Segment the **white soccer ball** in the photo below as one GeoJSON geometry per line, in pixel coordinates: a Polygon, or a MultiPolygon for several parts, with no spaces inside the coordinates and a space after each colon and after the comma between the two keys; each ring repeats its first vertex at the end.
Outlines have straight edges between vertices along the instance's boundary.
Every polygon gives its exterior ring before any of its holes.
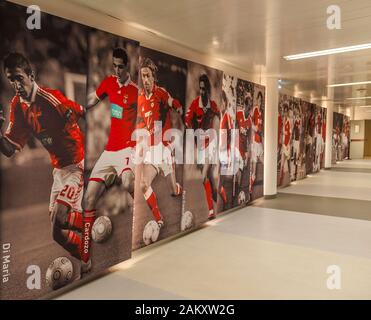
{"type": "Polygon", "coordinates": [[[181,223],[181,231],[184,231],[191,228],[193,224],[193,214],[189,211],[187,211],[182,214],[181,223]]]}
{"type": "Polygon", "coordinates": [[[70,283],[72,279],[73,275],[73,266],[71,261],[66,257],[58,257],[50,264],[47,270],[46,275],[46,283],[51,289],[55,290],[60,288],[70,283]]]}
{"type": "Polygon", "coordinates": [[[143,240],[145,245],[148,245],[152,243],[157,241],[159,236],[160,230],[160,228],[158,224],[155,220],[150,220],[146,225],[143,232],[143,240]]]}
{"type": "Polygon", "coordinates": [[[238,204],[240,205],[244,205],[246,202],[246,195],[244,191],[240,191],[239,195],[238,196],[238,204]]]}
{"type": "Polygon", "coordinates": [[[94,242],[99,243],[105,242],[110,236],[112,232],[112,223],[109,217],[105,216],[101,216],[96,219],[92,228],[92,238],[94,242]]]}

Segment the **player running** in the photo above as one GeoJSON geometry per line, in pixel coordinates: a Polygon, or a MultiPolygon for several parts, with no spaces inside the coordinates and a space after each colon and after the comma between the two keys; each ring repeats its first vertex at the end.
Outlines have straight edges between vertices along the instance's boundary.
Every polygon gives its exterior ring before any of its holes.
{"type": "Polygon", "coordinates": [[[283,119],[283,136],[284,134],[282,149],[281,157],[281,161],[280,176],[279,185],[282,185],[285,173],[285,166],[287,163],[287,167],[290,172],[291,145],[292,131],[291,127],[291,123],[289,117],[289,107],[287,102],[286,101],[283,105],[284,118],[283,119]]]}
{"type": "Polygon", "coordinates": [[[144,157],[142,174],[140,182],[141,189],[148,206],[151,210],[154,217],[160,229],[163,227],[164,223],[163,217],[157,203],[157,198],[152,188],[153,179],[160,175],[166,177],[173,196],[178,196],[182,194],[182,187],[176,182],[175,171],[175,166],[172,152],[170,142],[164,138],[165,132],[172,127],[170,115],[171,109],[182,114],[182,107],[179,101],[172,98],[170,94],[163,88],[156,85],[157,73],[157,67],[153,61],[149,58],[145,58],[140,67],[140,72],[143,88],[138,99],[138,110],[137,129],[146,129],[149,133],[148,146],[145,151],[144,157]],[[162,126],[162,132],[157,132],[158,128],[154,122],[161,122],[162,126]],[[158,142],[155,136],[159,136],[158,142]],[[161,158],[155,158],[157,154],[161,158]]]}
{"type": "Polygon", "coordinates": [[[262,106],[263,104],[263,95],[260,91],[257,96],[257,103],[252,112],[252,139],[251,158],[250,177],[249,186],[249,190],[250,196],[252,196],[253,190],[253,186],[255,182],[256,176],[256,170],[257,162],[263,162],[263,129],[264,131],[263,124],[262,106]]]}
{"type": "MultiPolygon", "coordinates": [[[[220,112],[215,101],[210,99],[211,93],[211,86],[209,78],[206,74],[202,74],[199,78],[199,95],[192,102],[185,116],[184,120],[186,127],[194,130],[201,129],[205,132],[209,129],[214,129],[214,122],[215,118],[220,118],[220,112]]],[[[217,200],[217,181],[213,173],[217,164],[216,156],[217,152],[217,136],[206,136],[204,145],[197,146],[198,162],[202,159],[204,159],[201,171],[205,193],[209,211],[208,216],[209,219],[215,219],[214,204],[217,200]]]]}
{"type": "MultiPolygon", "coordinates": [[[[53,184],[51,190],[49,209],[49,214],[51,221],[53,239],[75,258],[81,259],[81,252],[82,242],[80,234],[82,230],[82,211],[81,204],[83,193],[84,149],[84,136],[77,122],[84,113],[82,106],[68,99],[60,91],[39,86],[35,81],[35,75],[27,58],[19,53],[9,53],[4,60],[4,72],[15,93],[10,105],[10,115],[9,124],[5,134],[0,133],[0,150],[5,156],[10,157],[17,151],[21,151],[31,136],[35,136],[49,153],[53,169],[53,184]]],[[[86,263],[82,263],[82,269],[90,267],[86,263]]]]}
{"type": "Polygon", "coordinates": [[[239,152],[239,168],[236,174],[236,182],[239,187],[241,184],[242,175],[244,167],[247,166],[248,161],[250,160],[250,156],[248,151],[251,141],[251,126],[252,128],[251,110],[253,103],[252,97],[250,92],[246,92],[243,101],[243,106],[237,109],[236,116],[236,127],[239,131],[239,142],[238,146],[239,152]]]}
{"type": "Polygon", "coordinates": [[[232,138],[233,120],[231,116],[228,112],[228,99],[226,94],[223,89],[222,94],[221,112],[220,131],[220,142],[219,149],[220,163],[223,168],[225,172],[221,172],[220,177],[219,185],[220,185],[219,191],[225,207],[228,201],[226,191],[224,187],[225,180],[225,176],[231,174],[229,169],[232,169],[234,156],[234,150],[232,150],[232,146],[234,148],[234,144],[232,145],[232,138]]]}
{"type": "Polygon", "coordinates": [[[82,256],[83,261],[87,262],[90,258],[89,250],[91,241],[91,233],[92,227],[96,218],[96,207],[99,199],[108,187],[109,188],[114,183],[115,179],[120,179],[124,190],[133,195],[134,188],[133,184],[134,178],[134,165],[133,161],[135,142],[130,139],[135,128],[137,113],[137,105],[138,89],[135,83],[131,79],[129,71],[129,60],[126,51],[122,48],[115,48],[113,51],[112,63],[114,74],[108,76],[103,80],[95,91],[89,94],[87,110],[94,107],[101,101],[108,97],[110,103],[111,125],[107,144],[103,152],[96,163],[91,173],[84,198],[84,248],[82,256]]]}
{"type": "Polygon", "coordinates": [[[293,167],[291,170],[291,181],[295,181],[297,178],[297,172],[299,163],[300,153],[300,142],[301,136],[300,138],[302,127],[302,120],[301,115],[300,108],[299,104],[295,103],[294,108],[293,130],[293,167]]]}

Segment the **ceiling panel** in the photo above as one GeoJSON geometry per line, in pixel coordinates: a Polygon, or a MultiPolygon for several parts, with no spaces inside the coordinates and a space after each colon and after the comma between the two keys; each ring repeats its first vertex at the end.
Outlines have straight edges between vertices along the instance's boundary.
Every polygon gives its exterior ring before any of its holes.
{"type": "MultiPolygon", "coordinates": [[[[326,24],[327,17],[326,10],[328,6],[334,4],[333,0],[195,0],[108,0],[71,0],[71,1],[118,18],[125,22],[138,24],[172,39],[177,43],[228,61],[246,72],[253,72],[257,66],[262,66],[263,75],[277,75],[283,79],[288,89],[295,89],[305,95],[319,97],[326,95],[326,85],[330,82],[346,82],[371,80],[371,50],[367,50],[328,57],[323,57],[287,62],[282,57],[286,55],[365,43],[371,42],[371,0],[337,0],[335,4],[341,7],[342,30],[328,30],[326,24]],[[215,40],[219,43],[213,46],[215,40]]],[[[336,100],[341,100],[351,95],[360,93],[354,87],[334,88],[336,100]]],[[[361,94],[371,95],[370,87],[361,94]]]]}

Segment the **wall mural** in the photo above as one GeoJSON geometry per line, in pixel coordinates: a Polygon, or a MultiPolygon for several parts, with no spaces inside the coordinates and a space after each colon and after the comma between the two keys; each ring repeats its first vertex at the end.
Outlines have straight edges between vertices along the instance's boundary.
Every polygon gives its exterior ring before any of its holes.
{"type": "Polygon", "coordinates": [[[307,174],[318,172],[324,165],[324,158],[326,131],[326,109],[291,96],[280,93],[279,99],[278,132],[277,169],[277,185],[282,187],[289,185],[291,181],[295,181],[305,178],[307,174]]]}
{"type": "Polygon", "coordinates": [[[332,164],[334,164],[338,161],[342,161],[345,159],[349,159],[350,145],[350,117],[340,113],[334,112],[333,115],[333,122],[332,145],[332,164]]]}
{"type": "MultiPolygon", "coordinates": [[[[89,278],[113,265],[130,258],[133,250],[199,226],[227,210],[243,205],[263,195],[264,116],[265,88],[212,68],[140,46],[138,42],[43,13],[41,19],[46,28],[31,30],[25,28],[26,7],[2,1],[0,9],[7,14],[0,21],[3,43],[0,50],[1,70],[0,82],[1,156],[1,178],[0,238],[4,261],[0,294],[1,299],[34,299],[53,296],[59,289],[83,278],[89,278]]],[[[305,148],[303,139],[300,143],[300,152],[305,148]]],[[[295,176],[302,175],[300,166],[295,176]]]]}

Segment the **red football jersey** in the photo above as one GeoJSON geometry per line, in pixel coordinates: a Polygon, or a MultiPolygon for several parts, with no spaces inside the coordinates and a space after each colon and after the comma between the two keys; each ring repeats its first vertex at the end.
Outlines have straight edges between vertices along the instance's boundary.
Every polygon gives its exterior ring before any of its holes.
{"type": "MultiPolygon", "coordinates": [[[[228,112],[225,112],[222,116],[221,122],[220,125],[220,129],[225,130],[220,132],[220,136],[222,136],[222,134],[226,134],[227,136],[226,141],[227,145],[226,146],[229,151],[231,147],[231,129],[233,129],[233,122],[232,118],[228,112]]],[[[224,142],[224,141],[222,137],[220,139],[220,143],[224,142]]]]}
{"type": "Polygon", "coordinates": [[[10,109],[10,121],[5,136],[9,141],[15,145],[18,150],[22,149],[31,135],[34,135],[43,145],[49,153],[53,167],[60,168],[80,162],[84,157],[84,136],[79,127],[77,121],[83,114],[83,108],[76,103],[66,98],[60,91],[39,87],[35,84],[32,101],[31,103],[24,102],[18,95],[12,99],[10,109]]]}
{"type": "MultiPolygon", "coordinates": [[[[184,121],[187,127],[195,130],[199,129],[203,129],[205,131],[209,129],[213,128],[213,124],[214,116],[220,117],[220,112],[215,101],[209,100],[208,104],[205,108],[202,104],[202,100],[200,96],[197,96],[192,102],[184,118],[184,121]]],[[[206,148],[210,142],[209,137],[206,137],[205,144],[206,148]]]]}
{"type": "Polygon", "coordinates": [[[165,132],[172,127],[171,123],[170,114],[170,108],[177,110],[182,107],[178,100],[172,98],[168,92],[163,88],[159,87],[155,85],[153,91],[149,97],[147,97],[143,89],[138,99],[138,128],[144,128],[148,130],[151,136],[150,143],[151,145],[155,145],[154,136],[154,121],[162,121],[162,140],[165,144],[169,141],[165,141],[163,137],[165,132]]]}
{"type": "Polygon", "coordinates": [[[121,150],[127,147],[134,147],[136,142],[131,140],[132,134],[135,129],[137,110],[138,88],[129,78],[125,84],[120,84],[116,76],[112,75],[104,79],[96,90],[97,97],[101,100],[108,96],[111,106],[111,126],[108,141],[105,150],[110,151],[116,151],[121,150]]]}
{"type": "Polygon", "coordinates": [[[256,106],[255,106],[253,111],[253,115],[252,117],[254,126],[257,128],[254,135],[254,141],[257,143],[262,143],[262,139],[263,127],[262,114],[258,107],[256,106]]]}
{"type": "Polygon", "coordinates": [[[290,142],[291,134],[291,124],[289,119],[287,118],[285,122],[284,129],[284,142],[285,146],[288,146],[290,142]]]}
{"type": "Polygon", "coordinates": [[[236,114],[236,125],[239,130],[239,150],[241,155],[245,160],[247,150],[248,142],[248,131],[251,127],[252,124],[250,116],[246,118],[243,110],[238,110],[236,114]]]}

